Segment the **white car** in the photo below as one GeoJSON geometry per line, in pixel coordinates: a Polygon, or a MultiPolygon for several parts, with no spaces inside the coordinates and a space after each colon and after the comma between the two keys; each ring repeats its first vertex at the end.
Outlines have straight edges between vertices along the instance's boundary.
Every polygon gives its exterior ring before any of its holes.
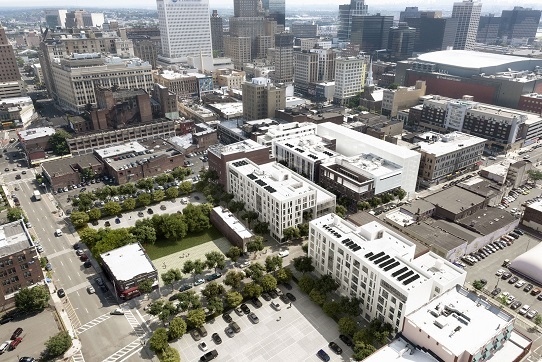
{"type": "Polygon", "coordinates": [[[524,305],[519,311],[518,313],[521,315],[524,315],[529,311],[530,307],[529,305],[524,305]]]}
{"type": "Polygon", "coordinates": [[[199,348],[203,351],[207,351],[208,349],[208,348],[205,342],[201,342],[199,345],[199,348]]]}
{"type": "Polygon", "coordinates": [[[271,307],[277,311],[280,311],[281,309],[281,308],[280,304],[277,303],[272,301],[271,303],[271,307]]]}
{"type": "Polygon", "coordinates": [[[523,280],[519,280],[515,285],[516,288],[520,288],[526,284],[527,283],[523,280]]]}
{"type": "Polygon", "coordinates": [[[289,255],[289,251],[287,250],[282,250],[284,251],[280,251],[278,254],[279,256],[284,258],[285,257],[289,255]]]}
{"type": "Polygon", "coordinates": [[[505,272],[504,271],[503,269],[499,269],[495,274],[497,276],[503,276],[501,275],[505,272]]]}
{"type": "Polygon", "coordinates": [[[538,313],[537,310],[533,309],[530,309],[526,315],[527,318],[531,319],[535,317],[538,313]]]}
{"type": "Polygon", "coordinates": [[[95,290],[93,286],[89,286],[88,288],[87,286],[87,290],[88,294],[94,294],[95,292],[95,290]]]}
{"type": "Polygon", "coordinates": [[[12,341],[6,341],[0,345],[0,354],[3,354],[8,348],[11,342],[12,341]]]}

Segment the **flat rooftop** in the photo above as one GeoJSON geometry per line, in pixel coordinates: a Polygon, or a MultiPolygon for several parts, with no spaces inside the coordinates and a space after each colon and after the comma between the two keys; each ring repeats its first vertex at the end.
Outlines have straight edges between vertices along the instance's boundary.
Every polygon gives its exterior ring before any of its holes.
{"type": "Polygon", "coordinates": [[[34,245],[31,238],[22,222],[18,220],[18,221],[11,222],[6,224],[0,225],[0,257],[4,257],[27,249],[34,245]]]}
{"type": "Polygon", "coordinates": [[[410,323],[416,328],[421,329],[423,334],[430,335],[432,339],[450,351],[452,355],[459,356],[466,351],[473,355],[480,349],[480,341],[488,341],[492,339],[498,330],[503,329],[506,324],[513,320],[513,317],[502,309],[489,303],[484,299],[479,298],[477,294],[468,291],[457,285],[405,317],[405,324],[410,323]]]}
{"type": "MultiPolygon", "coordinates": [[[[485,144],[486,139],[461,132],[454,132],[444,135],[434,132],[426,132],[419,135],[420,138],[426,139],[426,141],[417,142],[421,150],[427,153],[433,154],[436,156],[440,156],[444,155],[477,145],[485,144]]],[[[483,148],[479,151],[481,156],[483,148]]]]}
{"type": "Polygon", "coordinates": [[[400,337],[395,339],[385,346],[381,348],[362,361],[367,362],[381,362],[385,361],[404,362],[442,362],[420,349],[416,349],[414,345],[407,340],[400,337]]]}
{"type": "Polygon", "coordinates": [[[275,162],[258,165],[247,159],[241,159],[229,163],[229,167],[244,175],[263,188],[274,197],[280,199],[287,199],[292,197],[315,192],[317,205],[335,198],[334,194],[320,187],[306,179],[284,166],[275,162]]]}
{"type": "Polygon", "coordinates": [[[505,161],[501,161],[503,162],[496,163],[482,168],[482,170],[487,172],[491,174],[497,175],[502,177],[506,177],[509,167],[509,163],[505,161]]]}
{"type": "Polygon", "coordinates": [[[100,149],[95,151],[97,155],[103,159],[111,157],[134,153],[132,154],[144,153],[147,149],[142,145],[138,142],[134,141],[126,144],[116,145],[100,149]]]}
{"type": "Polygon", "coordinates": [[[260,144],[250,139],[247,139],[242,141],[227,145],[219,144],[209,146],[208,151],[218,156],[224,155],[224,156],[241,152],[248,152],[263,149],[268,149],[268,147],[260,144]]]}
{"type": "Polygon", "coordinates": [[[418,56],[418,60],[433,63],[444,64],[461,68],[476,69],[488,67],[494,67],[532,60],[530,58],[497,54],[463,50],[442,50],[444,51],[429,52],[418,56]]]}
{"type": "Polygon", "coordinates": [[[471,192],[455,186],[449,188],[433,194],[426,197],[425,200],[443,209],[456,214],[475,205],[482,203],[486,199],[471,192]]]}
{"type": "Polygon", "coordinates": [[[42,167],[45,171],[48,174],[52,177],[56,177],[76,172],[75,171],[74,168],[76,165],[80,165],[84,167],[93,166],[97,166],[103,164],[97,158],[94,154],[86,154],[73,157],[68,157],[46,162],[42,163],[42,167]]]}
{"type": "Polygon", "coordinates": [[[132,243],[100,255],[104,263],[106,264],[116,280],[123,281],[128,281],[135,278],[140,275],[151,273],[157,271],[142,247],[139,243],[132,243]]]}
{"type": "Polygon", "coordinates": [[[371,153],[365,153],[356,156],[346,157],[338,157],[335,162],[343,167],[359,171],[370,177],[382,177],[393,173],[397,173],[402,170],[402,167],[390,161],[386,160],[371,153]]]}
{"type": "MultiPolygon", "coordinates": [[[[101,159],[115,170],[123,170],[133,168],[151,161],[156,158],[173,156],[180,153],[172,143],[164,142],[152,145],[148,148],[136,142],[137,146],[131,145],[134,141],[126,145],[115,146],[108,148],[114,150],[110,153],[106,153],[106,157],[101,159]]],[[[100,149],[95,152],[101,151],[100,149]]]]}
{"type": "Polygon", "coordinates": [[[299,155],[304,158],[310,158],[311,162],[326,160],[340,155],[340,154],[327,148],[325,143],[322,138],[315,135],[310,135],[284,140],[276,141],[275,144],[289,150],[291,152],[299,155]]]}
{"type": "Polygon", "coordinates": [[[542,201],[538,201],[526,206],[526,208],[530,208],[540,212],[542,212],[542,201]]]}
{"type": "Polygon", "coordinates": [[[244,226],[244,224],[227,209],[220,206],[218,206],[213,209],[220,218],[233,230],[234,230],[237,235],[243,239],[251,238],[254,234],[244,226]]]}
{"type": "Polygon", "coordinates": [[[449,223],[443,220],[430,220],[432,219],[413,224],[408,226],[408,231],[410,235],[415,236],[421,241],[428,245],[432,245],[447,252],[455,249],[465,244],[466,245],[475,240],[478,235],[452,223],[449,223]]]}
{"type": "Polygon", "coordinates": [[[51,127],[37,127],[39,128],[34,128],[23,130],[18,132],[19,136],[23,142],[39,138],[53,135],[55,133],[55,129],[51,127]]]}
{"type": "Polygon", "coordinates": [[[480,210],[457,221],[457,223],[482,235],[488,235],[502,228],[506,225],[511,224],[517,220],[510,212],[489,206],[488,208],[480,210]]]}

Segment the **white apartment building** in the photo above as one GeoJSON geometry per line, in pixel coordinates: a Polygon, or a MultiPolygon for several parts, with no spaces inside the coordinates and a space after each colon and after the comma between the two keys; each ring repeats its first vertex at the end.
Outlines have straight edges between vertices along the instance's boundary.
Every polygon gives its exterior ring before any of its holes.
{"type": "Polygon", "coordinates": [[[317,125],[317,135],[327,139],[336,141],[336,152],[348,157],[357,156],[363,154],[371,154],[398,166],[402,168],[400,184],[403,190],[407,191],[407,198],[412,198],[415,192],[421,155],[417,152],[376,138],[329,122],[325,122],[317,125]]]}
{"type": "MultiPolygon", "coordinates": [[[[260,144],[268,146],[272,146],[273,142],[301,137],[316,134],[317,127],[316,124],[305,122],[306,123],[293,122],[289,123],[269,126],[267,133],[263,135],[258,136],[256,141],[260,144]]],[[[274,152],[274,147],[272,147],[272,152],[274,152]]]]}
{"type": "Polygon", "coordinates": [[[303,222],[303,213],[310,210],[315,217],[335,211],[336,201],[335,195],[299,175],[282,165],[274,162],[258,165],[248,159],[244,158],[228,163],[227,191],[235,195],[235,199],[245,202],[245,211],[256,211],[259,215],[259,221],[268,223],[270,234],[274,239],[281,241],[284,237],[283,233],[284,229],[297,226],[303,222]]]}
{"type": "Polygon", "coordinates": [[[125,59],[109,56],[102,58],[100,54],[73,54],[70,58],[56,59],[52,67],[52,74],[55,85],[57,101],[61,107],[78,112],[83,111],[88,104],[96,105],[95,88],[100,86],[109,88],[116,86],[122,89],[130,89],[141,88],[151,94],[153,89],[152,66],[148,63],[137,58],[125,59]]]}
{"type": "Polygon", "coordinates": [[[332,213],[310,221],[308,255],[313,258],[315,270],[322,275],[331,275],[339,285],[338,291],[341,295],[356,297],[361,300],[362,317],[368,321],[377,318],[384,322],[389,323],[398,331],[402,330],[404,317],[434,298],[457,284],[462,285],[466,277],[466,272],[431,252],[414,259],[416,246],[406,238],[378,222],[373,221],[361,226],[357,226],[332,213]]]}
{"type": "Polygon", "coordinates": [[[328,148],[328,143],[323,142],[322,138],[314,135],[299,137],[284,140],[274,141],[273,145],[276,161],[284,164],[289,168],[311,181],[318,182],[319,170],[320,164],[341,155],[340,154],[328,148]]]}
{"type": "Polygon", "coordinates": [[[199,55],[212,56],[211,26],[210,21],[209,0],[192,0],[188,1],[170,0],[157,0],[157,6],[162,49],[163,57],[158,57],[169,63],[185,62],[188,56],[194,56],[199,55]]]}
{"type": "Polygon", "coordinates": [[[424,180],[430,183],[436,182],[457,171],[463,170],[476,165],[481,159],[487,139],[456,131],[444,135],[433,132],[426,132],[418,136],[425,140],[417,143],[420,147],[418,150],[421,154],[419,176],[424,180]]]}
{"type": "Polygon", "coordinates": [[[365,57],[358,56],[358,57],[337,58],[335,62],[335,87],[334,102],[337,103],[344,104],[349,99],[361,92],[365,83],[367,63],[365,57]]]}

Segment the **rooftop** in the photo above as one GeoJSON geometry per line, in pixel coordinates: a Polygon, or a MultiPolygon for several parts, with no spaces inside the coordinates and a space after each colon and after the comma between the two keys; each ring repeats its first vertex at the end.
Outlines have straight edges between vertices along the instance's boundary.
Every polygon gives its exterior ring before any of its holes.
{"type": "Polygon", "coordinates": [[[409,203],[405,204],[401,206],[401,210],[403,210],[413,215],[420,214],[424,214],[434,209],[436,207],[431,203],[422,199],[418,199],[420,200],[413,200],[409,203]]]}
{"type": "Polygon", "coordinates": [[[142,275],[157,272],[142,246],[138,243],[132,243],[100,255],[103,261],[108,267],[115,279],[119,281],[128,281],[142,275]]]}
{"type": "Polygon", "coordinates": [[[208,151],[218,156],[232,154],[240,152],[248,152],[261,149],[268,149],[268,147],[260,144],[250,139],[246,139],[246,140],[231,144],[227,145],[219,144],[209,146],[208,151]]]}
{"type": "Polygon", "coordinates": [[[412,224],[407,227],[408,233],[414,237],[415,236],[425,244],[446,251],[451,251],[462,245],[467,245],[476,239],[477,235],[454,224],[441,220],[436,220],[428,219],[428,220],[412,224]]]}
{"type": "Polygon", "coordinates": [[[316,200],[317,204],[332,200],[336,197],[331,193],[311,182],[284,166],[274,162],[258,165],[247,159],[243,158],[229,163],[230,168],[244,175],[263,188],[274,197],[281,200],[285,200],[300,195],[312,193],[316,193],[316,200]]]}
{"type": "Polygon", "coordinates": [[[498,163],[493,164],[482,168],[482,170],[491,174],[498,175],[496,176],[506,177],[509,167],[509,163],[505,160],[498,163]]]}
{"type": "Polygon", "coordinates": [[[146,148],[137,141],[132,142],[120,145],[116,145],[94,151],[103,159],[109,157],[113,157],[126,154],[135,153],[133,154],[145,153],[146,148]]]}
{"type": "Polygon", "coordinates": [[[31,237],[27,230],[22,221],[18,220],[18,221],[11,222],[6,224],[0,225],[0,257],[4,257],[28,249],[34,245],[31,237]]]}
{"type": "Polygon", "coordinates": [[[475,177],[471,178],[456,185],[479,195],[483,197],[492,197],[497,194],[500,194],[501,190],[500,186],[496,182],[480,177],[475,177]]]}
{"type": "Polygon", "coordinates": [[[431,301],[406,317],[405,324],[412,324],[414,329],[418,328],[422,330],[422,334],[429,335],[437,343],[443,346],[454,356],[459,356],[466,351],[474,356],[480,348],[480,341],[489,341],[505,327],[508,323],[512,321],[513,317],[500,308],[491,304],[484,299],[479,298],[477,294],[468,291],[457,285],[431,301]]]}
{"type": "Polygon", "coordinates": [[[340,154],[327,148],[325,143],[322,138],[315,135],[309,135],[296,138],[276,141],[274,145],[287,149],[291,152],[299,155],[304,158],[310,158],[312,162],[326,160],[340,155],[340,154]]]}
{"type": "Polygon", "coordinates": [[[542,201],[538,201],[526,206],[526,208],[530,208],[537,211],[542,212],[542,201]]]}
{"type": "Polygon", "coordinates": [[[54,128],[50,127],[37,127],[39,128],[34,128],[23,130],[18,132],[20,138],[23,142],[42,137],[50,136],[54,134],[55,132],[54,128]]]}
{"type": "Polygon", "coordinates": [[[454,214],[459,213],[466,209],[470,208],[471,206],[480,204],[486,199],[484,198],[464,189],[454,186],[425,197],[425,200],[433,204],[454,214]]]}
{"type": "Polygon", "coordinates": [[[113,146],[106,149],[96,150],[95,152],[99,154],[103,161],[116,170],[124,170],[140,166],[148,162],[159,157],[167,157],[176,155],[181,153],[173,144],[163,141],[162,143],[150,144],[150,149],[136,142],[132,142],[127,144],[113,146]],[[109,150],[109,152],[102,152],[105,150],[109,150]]]}
{"type": "Polygon", "coordinates": [[[476,69],[488,67],[494,67],[526,61],[530,61],[530,58],[497,54],[477,52],[476,51],[460,50],[445,50],[441,51],[431,52],[419,55],[417,60],[440,64],[444,64],[461,68],[476,69]]]}
{"type": "Polygon", "coordinates": [[[457,221],[457,223],[482,235],[488,235],[512,223],[517,220],[510,212],[492,207],[480,210],[457,221]]]}
{"type": "Polygon", "coordinates": [[[95,166],[102,164],[96,157],[94,154],[84,154],[86,155],[75,156],[73,157],[71,156],[43,163],[42,166],[45,172],[53,177],[56,177],[76,172],[74,167],[77,165],[81,165],[82,167],[95,166]]]}
{"type": "MultiPolygon", "coordinates": [[[[431,154],[433,154],[438,157],[444,155],[472,146],[485,144],[486,139],[457,131],[444,135],[434,132],[426,132],[418,136],[426,140],[417,143],[424,152],[431,154]]],[[[480,154],[483,152],[483,146],[480,150],[480,154]]]]}
{"type": "Polygon", "coordinates": [[[429,353],[416,348],[413,344],[400,337],[395,339],[385,346],[381,348],[362,361],[367,362],[380,362],[385,361],[408,362],[440,362],[439,360],[429,354],[429,353]]]}
{"type": "Polygon", "coordinates": [[[213,209],[216,213],[231,229],[235,231],[237,235],[243,239],[251,238],[255,235],[244,226],[245,225],[227,209],[220,206],[218,206],[213,209]]]}

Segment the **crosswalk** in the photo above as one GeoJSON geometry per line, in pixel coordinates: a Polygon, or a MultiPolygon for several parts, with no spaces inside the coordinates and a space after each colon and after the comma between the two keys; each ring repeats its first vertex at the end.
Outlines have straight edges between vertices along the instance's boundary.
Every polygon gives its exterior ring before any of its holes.
{"type": "Polygon", "coordinates": [[[76,329],[76,334],[80,334],[103,322],[112,317],[109,313],[105,313],[107,314],[102,315],[83,325],[76,329]]]}
{"type": "Polygon", "coordinates": [[[66,297],[62,300],[63,306],[63,307],[69,318],[71,322],[73,330],[76,331],[80,326],[81,328],[81,323],[68,297],[66,297]]]}
{"type": "Polygon", "coordinates": [[[143,344],[142,340],[138,338],[129,344],[119,350],[112,355],[103,360],[103,362],[114,362],[121,361],[125,356],[133,354],[137,352],[143,348],[143,344]]]}
{"type": "Polygon", "coordinates": [[[74,362],[85,362],[84,356],[83,355],[81,351],[78,352],[72,356],[71,361],[74,362]]]}
{"type": "Polygon", "coordinates": [[[133,329],[137,336],[140,337],[145,336],[146,332],[145,331],[142,327],[141,324],[133,314],[131,310],[124,310],[125,314],[124,315],[133,329]]]}

